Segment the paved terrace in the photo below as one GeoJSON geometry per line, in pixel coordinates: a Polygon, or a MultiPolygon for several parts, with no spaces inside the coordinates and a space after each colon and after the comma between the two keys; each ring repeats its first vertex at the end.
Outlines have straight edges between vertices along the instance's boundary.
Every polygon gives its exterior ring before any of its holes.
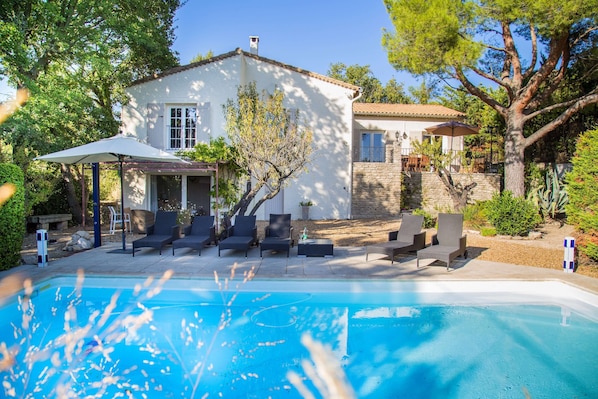
{"type": "Polygon", "coordinates": [[[252,248],[246,259],[242,251],[222,250],[219,258],[217,246],[204,248],[200,257],[195,250],[178,248],[174,257],[170,246],[163,249],[161,256],[157,250],[146,248],[137,251],[134,258],[131,254],[111,253],[122,248],[122,244],[111,243],[100,247],[49,262],[48,267],[40,268],[35,265],[26,265],[0,272],[0,297],[11,293],[12,289],[5,277],[11,276],[28,277],[35,281],[55,276],[73,275],[81,268],[86,275],[115,276],[159,276],[169,269],[174,270],[174,278],[188,279],[192,278],[213,279],[216,272],[221,278],[229,277],[232,265],[237,264],[236,275],[241,276],[246,270],[254,269],[255,279],[283,279],[386,280],[390,279],[419,281],[514,280],[544,281],[559,280],[591,292],[598,294],[598,279],[551,269],[537,268],[470,259],[458,259],[453,262],[451,271],[447,271],[443,263],[434,263],[430,260],[423,260],[417,269],[415,256],[409,254],[391,264],[389,259],[377,254],[369,254],[369,261],[365,262],[365,247],[334,247],[334,257],[297,257],[297,246],[292,249],[289,257],[284,253],[273,253],[264,251],[264,257],[260,259],[259,248],[252,248]]]}

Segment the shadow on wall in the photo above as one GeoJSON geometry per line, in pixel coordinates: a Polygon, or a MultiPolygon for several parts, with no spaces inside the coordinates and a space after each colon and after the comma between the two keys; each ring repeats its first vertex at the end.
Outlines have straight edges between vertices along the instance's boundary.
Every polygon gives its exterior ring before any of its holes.
{"type": "Polygon", "coordinates": [[[402,196],[402,204],[405,209],[419,209],[423,208],[424,203],[424,199],[422,185],[422,173],[417,172],[411,172],[411,173],[403,175],[402,196]]]}

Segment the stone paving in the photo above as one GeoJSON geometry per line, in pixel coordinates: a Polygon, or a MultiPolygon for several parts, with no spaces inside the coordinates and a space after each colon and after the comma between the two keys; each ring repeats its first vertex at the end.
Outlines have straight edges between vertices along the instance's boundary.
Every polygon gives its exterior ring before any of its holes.
{"type": "MultiPolygon", "coordinates": [[[[285,253],[264,252],[264,257],[260,258],[259,248],[251,248],[246,259],[242,251],[222,250],[220,258],[216,246],[204,248],[201,257],[192,249],[178,249],[174,257],[171,247],[164,247],[161,256],[157,250],[149,248],[138,249],[134,257],[130,253],[122,253],[122,244],[110,243],[109,244],[50,262],[46,267],[41,268],[36,265],[26,265],[0,272],[0,296],[10,295],[15,286],[14,281],[30,277],[34,282],[55,276],[74,275],[80,268],[86,275],[158,277],[171,268],[174,272],[174,278],[190,278],[213,279],[216,274],[222,278],[228,277],[235,263],[237,276],[253,269],[256,279],[324,279],[342,280],[351,279],[374,280],[457,281],[486,280],[561,281],[598,295],[598,279],[552,269],[546,269],[469,259],[458,259],[453,262],[451,270],[447,271],[443,263],[430,260],[421,261],[419,270],[414,255],[407,255],[392,263],[382,255],[371,254],[366,263],[364,247],[334,247],[334,257],[297,257],[297,247],[293,247],[288,258],[285,253]],[[6,281],[13,281],[12,289],[6,281]]],[[[16,289],[23,287],[21,283],[16,289]]]]}

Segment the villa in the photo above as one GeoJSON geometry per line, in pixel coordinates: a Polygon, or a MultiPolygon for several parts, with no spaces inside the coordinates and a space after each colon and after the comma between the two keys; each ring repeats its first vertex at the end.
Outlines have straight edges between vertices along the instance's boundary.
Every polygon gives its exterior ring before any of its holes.
{"type": "MultiPolygon", "coordinates": [[[[358,103],[361,93],[359,87],[257,55],[259,38],[250,36],[250,51],[237,50],[176,68],[134,82],[126,91],[131,101],[122,109],[122,129],[124,134],[131,135],[157,148],[172,152],[189,149],[199,142],[207,142],[212,138],[226,136],[223,106],[229,99],[236,99],[238,87],[254,82],[260,92],[272,93],[276,89],[284,90],[287,109],[299,111],[302,119],[314,133],[314,152],[307,172],[301,175],[257,211],[257,220],[266,220],[270,213],[291,213],[293,219],[301,217],[300,201],[311,201],[310,219],[346,219],[367,217],[396,216],[401,212],[402,170],[409,169],[418,172],[427,168],[420,163],[412,169],[408,158],[413,142],[431,139],[425,128],[447,121],[462,120],[465,114],[439,105],[370,104],[358,103]]],[[[182,208],[188,207],[210,209],[210,187],[214,184],[217,166],[193,163],[182,167],[160,165],[128,168],[126,175],[127,184],[125,206],[155,211],[169,204],[182,208]]],[[[442,137],[444,149],[463,150],[463,137],[442,137]]],[[[489,184],[481,186],[480,198],[489,198],[498,188],[498,179],[491,179],[489,184]]]]}

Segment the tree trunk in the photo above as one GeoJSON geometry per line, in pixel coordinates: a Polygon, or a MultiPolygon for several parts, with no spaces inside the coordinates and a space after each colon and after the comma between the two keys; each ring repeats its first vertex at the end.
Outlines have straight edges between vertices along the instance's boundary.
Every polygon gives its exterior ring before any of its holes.
{"type": "Polygon", "coordinates": [[[507,131],[505,135],[505,164],[504,168],[505,190],[512,192],[514,197],[523,197],[525,194],[525,169],[524,165],[525,139],[523,135],[523,123],[521,115],[508,114],[507,123],[507,131]]]}
{"type": "Polygon", "coordinates": [[[472,190],[477,186],[477,182],[473,182],[465,186],[464,187],[461,183],[455,184],[450,172],[447,168],[439,167],[436,173],[446,188],[453,202],[453,206],[455,211],[460,212],[464,209],[468,202],[469,196],[472,190]]]}
{"type": "Polygon", "coordinates": [[[78,199],[74,185],[73,178],[71,171],[68,165],[61,164],[61,170],[65,185],[67,197],[67,201],[71,210],[72,215],[74,220],[77,225],[81,225],[82,221],[82,209],[78,199]]]}

